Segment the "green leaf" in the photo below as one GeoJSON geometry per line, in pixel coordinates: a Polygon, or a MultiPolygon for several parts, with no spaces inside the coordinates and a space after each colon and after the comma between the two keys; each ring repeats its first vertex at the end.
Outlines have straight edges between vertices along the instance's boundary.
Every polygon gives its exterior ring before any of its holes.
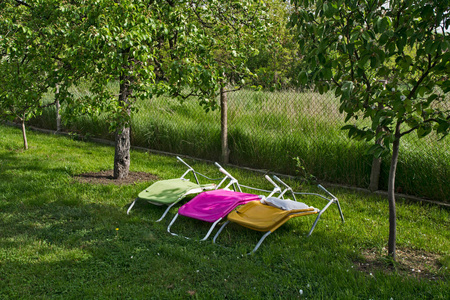
{"type": "Polygon", "coordinates": [[[370,65],[372,69],[373,69],[377,68],[380,64],[380,60],[379,60],[378,56],[371,56],[370,59],[370,65]]]}
{"type": "Polygon", "coordinates": [[[380,45],[381,46],[385,45],[389,39],[389,37],[387,33],[385,32],[383,33],[382,33],[378,41],[380,45]]]}
{"type": "Polygon", "coordinates": [[[438,120],[437,118],[438,127],[437,125],[436,131],[438,134],[449,133],[450,129],[450,120],[443,119],[439,118],[438,120]]]}
{"type": "Polygon", "coordinates": [[[349,129],[354,127],[354,125],[346,125],[342,127],[341,130],[349,130],[349,129]]]}
{"type": "Polygon", "coordinates": [[[325,68],[323,69],[322,70],[322,71],[324,79],[328,80],[332,79],[332,75],[333,76],[331,68],[325,68]]]}
{"type": "Polygon", "coordinates": [[[370,55],[368,54],[364,55],[362,57],[358,62],[358,65],[361,69],[365,69],[365,66],[368,61],[369,61],[370,55]]]}
{"type": "Polygon", "coordinates": [[[422,138],[428,135],[432,130],[432,126],[429,124],[424,124],[417,129],[417,134],[419,138],[422,138]]]}
{"type": "Polygon", "coordinates": [[[306,85],[308,80],[308,76],[306,72],[307,71],[303,71],[299,73],[298,80],[300,84],[306,85]]]}
{"type": "Polygon", "coordinates": [[[367,154],[372,155],[377,158],[378,158],[386,154],[386,148],[379,144],[374,144],[367,150],[367,154]]]}
{"type": "Polygon", "coordinates": [[[350,81],[346,81],[342,86],[342,96],[347,99],[350,98],[351,94],[353,90],[354,86],[353,82],[350,81]]]}
{"type": "Polygon", "coordinates": [[[398,40],[397,38],[396,45],[399,52],[403,52],[403,50],[406,44],[406,37],[405,39],[403,34],[398,40]]]}
{"type": "Polygon", "coordinates": [[[366,31],[365,30],[362,34],[363,39],[367,41],[371,40],[371,38],[370,34],[366,31]]]}
{"type": "Polygon", "coordinates": [[[389,21],[387,17],[383,17],[383,18],[378,19],[377,24],[377,28],[379,33],[384,33],[389,25],[389,21]]]}
{"type": "Polygon", "coordinates": [[[324,15],[328,18],[334,17],[333,16],[336,10],[333,5],[333,4],[329,2],[325,2],[323,5],[323,7],[324,15]]]}

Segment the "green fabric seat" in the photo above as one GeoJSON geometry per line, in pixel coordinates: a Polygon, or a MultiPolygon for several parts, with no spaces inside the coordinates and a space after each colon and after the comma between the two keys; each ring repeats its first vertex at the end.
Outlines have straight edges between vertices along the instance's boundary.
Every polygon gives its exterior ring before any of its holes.
{"type": "Polygon", "coordinates": [[[163,214],[161,218],[156,221],[158,222],[162,220],[173,206],[189,194],[197,194],[207,190],[215,189],[216,185],[214,184],[200,184],[197,177],[199,175],[209,179],[209,178],[197,172],[179,157],[177,155],[177,160],[184,164],[189,169],[180,177],[181,178],[157,181],[138,194],[138,196],[128,208],[127,213],[128,215],[138,199],[146,200],[150,203],[156,205],[168,205],[168,207],[163,214]],[[197,183],[194,183],[185,178],[191,172],[197,183]]]}
{"type": "Polygon", "coordinates": [[[214,189],[215,185],[213,184],[200,185],[192,182],[186,179],[177,178],[179,179],[172,179],[159,181],[154,183],[144,190],[138,194],[138,198],[141,199],[146,200],[156,205],[169,205],[179,201],[187,195],[200,193],[205,190],[214,189]]]}
{"type": "Polygon", "coordinates": [[[176,179],[162,180],[154,183],[138,194],[138,196],[128,208],[127,215],[133,207],[136,201],[139,199],[145,200],[152,204],[160,206],[164,205],[168,206],[161,218],[157,220],[157,222],[161,221],[166,215],[172,207],[188,195],[193,194],[197,194],[207,190],[213,190],[217,186],[214,184],[197,184],[183,178],[176,179]]]}

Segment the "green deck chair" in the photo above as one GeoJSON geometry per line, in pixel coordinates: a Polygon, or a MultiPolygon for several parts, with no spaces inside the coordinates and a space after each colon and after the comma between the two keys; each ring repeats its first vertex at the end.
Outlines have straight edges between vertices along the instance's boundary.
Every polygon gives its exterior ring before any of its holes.
{"type": "Polygon", "coordinates": [[[171,208],[188,195],[193,194],[197,194],[207,190],[211,190],[215,188],[216,184],[200,184],[196,175],[198,174],[207,178],[207,177],[197,172],[190,166],[177,156],[177,159],[187,166],[188,170],[181,176],[181,178],[157,181],[138,194],[138,196],[128,208],[127,213],[128,214],[138,199],[145,200],[152,204],[160,206],[164,205],[168,206],[161,218],[156,221],[157,222],[161,221],[167,214],[171,208]],[[197,183],[192,182],[188,179],[184,178],[191,172],[192,172],[197,183]]]}

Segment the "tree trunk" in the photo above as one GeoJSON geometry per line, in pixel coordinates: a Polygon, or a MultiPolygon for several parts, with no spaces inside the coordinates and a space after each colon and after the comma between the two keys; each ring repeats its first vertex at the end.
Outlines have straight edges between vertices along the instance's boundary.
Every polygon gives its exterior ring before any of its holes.
{"type": "Polygon", "coordinates": [[[28,146],[26,133],[25,122],[25,118],[22,118],[21,121],[21,126],[23,137],[24,146],[24,150],[28,150],[28,146]]]}
{"type": "Polygon", "coordinates": [[[396,256],[396,217],[395,194],[395,178],[399,152],[400,138],[400,126],[402,122],[398,121],[396,127],[395,135],[395,139],[393,143],[393,150],[389,174],[388,185],[389,214],[389,231],[388,250],[388,254],[395,262],[396,256]]]}
{"type": "MultiPolygon", "coordinates": [[[[370,191],[373,192],[377,191],[379,187],[379,183],[381,167],[382,159],[381,157],[376,157],[374,156],[373,158],[371,170],[369,188],[370,191]]],[[[384,140],[380,139],[379,138],[376,142],[376,144],[382,145],[384,140]]],[[[378,127],[376,132],[378,133],[382,129],[378,127]]]]}
{"type": "Polygon", "coordinates": [[[120,179],[125,178],[129,175],[130,159],[130,126],[124,126],[116,130],[115,137],[115,146],[114,169],[114,179],[120,179]]]}
{"type": "MultiPolygon", "coordinates": [[[[370,177],[369,189],[372,193],[373,192],[377,191],[379,188],[379,183],[381,167],[382,159],[378,157],[373,157],[371,172],[370,177]]],[[[376,132],[377,135],[384,129],[379,126],[378,125],[376,132]]],[[[378,139],[377,141],[376,139],[376,144],[381,145],[383,145],[383,141],[382,139],[378,139]]],[[[382,110],[383,109],[383,105],[379,104],[377,109],[382,110]]]]}
{"type": "MultiPolygon", "coordinates": [[[[115,145],[114,168],[114,178],[117,179],[125,178],[129,175],[130,159],[130,148],[131,144],[130,139],[130,128],[129,124],[130,110],[126,108],[125,112],[126,116],[124,116],[125,121],[123,123],[116,131],[115,136],[115,145]]],[[[130,86],[131,82],[129,77],[121,76],[120,81],[120,90],[118,102],[121,107],[128,107],[129,102],[129,98],[132,93],[132,89],[130,86]]]]}
{"type": "Polygon", "coordinates": [[[379,186],[379,180],[380,176],[381,166],[382,159],[378,157],[373,157],[372,165],[371,170],[370,179],[369,190],[372,192],[374,192],[378,190],[379,186]]]}
{"type": "Polygon", "coordinates": [[[227,111],[227,97],[224,86],[223,85],[220,89],[220,93],[221,115],[221,148],[222,146],[221,160],[223,164],[228,164],[229,162],[229,151],[230,153],[228,146],[228,132],[227,111]]]}

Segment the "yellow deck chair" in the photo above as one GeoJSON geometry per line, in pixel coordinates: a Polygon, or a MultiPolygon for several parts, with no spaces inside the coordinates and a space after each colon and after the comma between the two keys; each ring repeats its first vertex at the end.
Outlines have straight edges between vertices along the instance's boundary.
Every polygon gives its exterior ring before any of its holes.
{"type": "Polygon", "coordinates": [[[250,202],[242,206],[228,215],[227,222],[225,222],[214,237],[213,242],[215,243],[218,236],[222,231],[226,225],[232,222],[256,231],[266,232],[261,238],[253,250],[249,254],[255,253],[266,237],[292,218],[314,214],[318,214],[309,232],[308,236],[310,236],[322,214],[331,204],[336,203],[343,223],[344,219],[338,199],[326,190],[323,186],[319,185],[319,187],[332,197],[331,199],[319,194],[313,193],[294,193],[291,188],[277,177],[273,177],[282,184],[285,188],[278,198],[271,197],[264,200],[250,202]],[[292,196],[295,200],[295,194],[300,195],[314,195],[328,200],[327,205],[321,210],[297,201],[282,199],[287,191],[291,192],[292,196]]]}

